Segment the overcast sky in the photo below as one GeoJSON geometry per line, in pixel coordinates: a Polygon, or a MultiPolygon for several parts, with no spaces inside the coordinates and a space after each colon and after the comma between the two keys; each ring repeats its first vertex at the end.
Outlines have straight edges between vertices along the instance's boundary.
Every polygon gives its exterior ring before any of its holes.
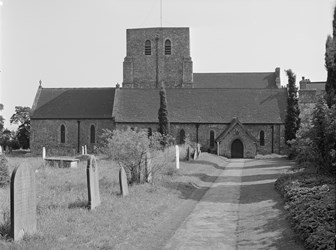
{"type": "MultiPolygon", "coordinates": [[[[122,82],[122,63],[126,54],[126,28],[160,27],[160,0],[4,0],[0,5],[0,40],[2,49],[0,57],[0,103],[5,104],[2,114],[6,120],[5,126],[9,128],[9,118],[14,112],[14,106],[32,106],[40,79],[44,87],[112,87],[122,82]]],[[[163,27],[190,27],[191,56],[193,61],[194,72],[271,72],[277,67],[281,68],[282,85],[287,83],[284,70],[290,68],[297,74],[297,84],[303,75],[313,81],[326,81],[324,62],[325,42],[328,34],[332,34],[332,19],[335,0],[162,0],[162,19],[163,27]]]]}

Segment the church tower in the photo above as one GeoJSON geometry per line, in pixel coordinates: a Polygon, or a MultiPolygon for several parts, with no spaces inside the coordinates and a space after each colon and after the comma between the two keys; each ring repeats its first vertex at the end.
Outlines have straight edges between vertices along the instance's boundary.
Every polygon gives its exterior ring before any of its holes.
{"type": "Polygon", "coordinates": [[[192,61],[190,55],[190,41],[189,28],[145,28],[141,29],[127,29],[127,47],[126,56],[123,63],[123,82],[122,86],[125,88],[159,88],[163,82],[166,88],[191,88],[193,85],[193,70],[192,61]]]}

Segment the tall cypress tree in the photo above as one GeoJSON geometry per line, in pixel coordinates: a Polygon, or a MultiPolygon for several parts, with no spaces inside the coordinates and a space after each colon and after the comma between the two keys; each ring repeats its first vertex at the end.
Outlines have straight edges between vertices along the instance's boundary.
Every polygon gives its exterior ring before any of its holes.
{"type": "Polygon", "coordinates": [[[325,87],[326,93],[325,98],[329,107],[330,107],[335,104],[336,104],[336,55],[335,57],[336,49],[336,6],[334,10],[333,29],[333,38],[329,35],[327,38],[326,44],[325,61],[325,66],[327,70],[327,79],[325,87]]]}
{"type": "Polygon", "coordinates": [[[160,107],[158,113],[159,124],[159,128],[158,130],[163,136],[167,136],[169,133],[169,129],[168,110],[166,94],[166,91],[163,84],[162,85],[160,91],[160,107]]]}
{"type": "Polygon", "coordinates": [[[297,89],[296,84],[295,86],[296,77],[294,73],[293,73],[291,69],[287,70],[286,71],[288,78],[288,85],[287,89],[288,93],[287,104],[287,112],[285,120],[285,140],[287,144],[287,140],[288,141],[296,138],[296,133],[299,128],[300,124],[300,120],[299,116],[300,112],[298,104],[297,89]]]}

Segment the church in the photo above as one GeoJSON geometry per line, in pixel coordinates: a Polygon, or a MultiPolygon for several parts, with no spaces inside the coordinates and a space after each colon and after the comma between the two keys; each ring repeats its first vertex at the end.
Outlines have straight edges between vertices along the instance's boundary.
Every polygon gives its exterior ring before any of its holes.
{"type": "Polygon", "coordinates": [[[177,144],[183,144],[186,135],[193,142],[200,143],[202,151],[216,152],[220,155],[231,158],[252,158],[259,154],[283,154],[286,148],[284,136],[284,128],[287,100],[287,90],[280,85],[280,67],[268,72],[230,73],[194,73],[192,59],[190,53],[190,28],[163,28],[150,28],[130,29],[126,30],[126,56],[123,62],[123,81],[121,86],[106,88],[44,88],[40,85],[37,91],[32,108],[31,123],[31,148],[33,152],[40,152],[42,147],[46,147],[48,152],[63,153],[80,152],[82,146],[88,145],[88,152],[93,152],[97,145],[97,140],[102,129],[124,129],[128,127],[148,130],[149,133],[158,129],[159,90],[163,84],[166,88],[168,107],[168,116],[170,124],[170,134],[175,138],[177,144]]]}

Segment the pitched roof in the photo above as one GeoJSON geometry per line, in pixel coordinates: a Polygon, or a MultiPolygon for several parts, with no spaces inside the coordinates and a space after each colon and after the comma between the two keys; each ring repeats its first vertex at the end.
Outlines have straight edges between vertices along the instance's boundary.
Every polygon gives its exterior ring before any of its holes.
{"type": "Polygon", "coordinates": [[[325,90],[325,84],[327,83],[323,82],[308,82],[306,85],[306,89],[315,90],[325,90]]]}
{"type": "MultiPolygon", "coordinates": [[[[166,89],[167,95],[169,121],[177,123],[231,123],[233,117],[238,117],[242,123],[284,123],[285,118],[287,94],[286,89],[199,89],[185,89],[166,89]]],[[[116,122],[131,122],[136,123],[140,122],[147,123],[145,122],[158,123],[159,95],[159,89],[117,89],[113,114],[116,122]]]]}
{"type": "Polygon", "coordinates": [[[248,136],[248,137],[254,141],[257,141],[255,137],[247,130],[243,124],[242,125],[238,118],[234,117],[229,127],[222,132],[215,140],[216,142],[218,141],[222,141],[229,133],[230,132],[237,126],[239,126],[248,136]]]}
{"type": "Polygon", "coordinates": [[[95,119],[100,118],[112,118],[113,107],[115,88],[40,88],[33,106],[33,110],[32,119],[70,119],[91,118],[95,119]]]}
{"type": "Polygon", "coordinates": [[[194,88],[276,88],[275,77],[275,72],[262,72],[260,73],[193,73],[194,88]]]}

